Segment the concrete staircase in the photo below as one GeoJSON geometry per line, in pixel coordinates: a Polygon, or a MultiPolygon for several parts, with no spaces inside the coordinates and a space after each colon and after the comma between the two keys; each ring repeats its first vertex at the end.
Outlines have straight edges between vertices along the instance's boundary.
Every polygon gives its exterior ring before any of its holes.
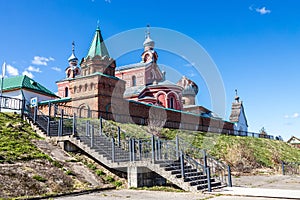
{"type": "Polygon", "coordinates": [[[149,173],[148,170],[171,182],[186,191],[198,192],[226,186],[228,186],[215,175],[211,176],[209,170],[216,171],[216,170],[203,165],[203,164],[185,154],[179,147],[174,145],[175,141],[164,141],[154,137],[150,140],[136,140],[132,138],[120,140],[120,135],[115,136],[102,134],[102,124],[95,129],[95,125],[91,124],[89,120],[85,124],[81,119],[80,123],[73,124],[76,128],[70,133],[60,134],[55,133],[60,131],[59,123],[49,123],[45,124],[45,119],[38,116],[34,122],[31,116],[27,116],[27,120],[31,123],[34,129],[44,133],[45,136],[57,137],[58,140],[80,149],[87,153],[88,155],[109,168],[127,170],[128,178],[129,182],[135,182],[137,186],[145,186],[138,183],[144,180],[138,180],[142,173],[149,173]]]}

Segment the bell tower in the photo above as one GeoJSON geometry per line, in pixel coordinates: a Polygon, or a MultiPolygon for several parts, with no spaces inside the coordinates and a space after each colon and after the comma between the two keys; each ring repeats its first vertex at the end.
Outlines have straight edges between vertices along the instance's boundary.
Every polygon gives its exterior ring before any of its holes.
{"type": "Polygon", "coordinates": [[[142,62],[145,63],[149,63],[151,62],[156,63],[158,58],[158,56],[155,50],[154,49],[155,42],[150,38],[150,27],[151,26],[147,25],[147,28],[145,36],[145,40],[143,44],[144,48],[144,53],[143,51],[141,58],[142,56],[142,62]]]}
{"type": "Polygon", "coordinates": [[[87,55],[85,58],[83,58],[80,64],[82,70],[81,71],[81,76],[85,76],[93,74],[97,72],[111,76],[115,76],[115,69],[116,65],[115,60],[110,57],[107,49],[102,36],[99,26],[98,26],[96,30],[91,44],[87,55]]]}

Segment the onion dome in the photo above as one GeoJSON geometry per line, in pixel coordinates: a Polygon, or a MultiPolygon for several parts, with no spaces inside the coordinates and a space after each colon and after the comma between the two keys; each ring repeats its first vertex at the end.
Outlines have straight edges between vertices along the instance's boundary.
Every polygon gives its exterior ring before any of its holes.
{"type": "Polygon", "coordinates": [[[198,85],[197,87],[196,83],[189,79],[184,76],[178,81],[177,85],[181,86],[182,87],[183,87],[182,95],[184,96],[185,95],[191,95],[196,96],[198,94],[199,90],[198,85]]]}
{"type": "Polygon", "coordinates": [[[75,55],[75,44],[73,40],[72,45],[72,53],[70,57],[68,59],[69,62],[76,62],[77,65],[78,59],[75,55]]]}
{"type": "Polygon", "coordinates": [[[196,95],[198,92],[198,87],[193,86],[195,85],[189,84],[185,86],[182,92],[182,95],[196,95]]]}
{"type": "Polygon", "coordinates": [[[151,49],[153,49],[155,44],[155,43],[150,37],[150,30],[149,32],[150,27],[151,26],[147,25],[147,29],[144,44],[143,42],[144,48],[149,47],[151,49]]]}

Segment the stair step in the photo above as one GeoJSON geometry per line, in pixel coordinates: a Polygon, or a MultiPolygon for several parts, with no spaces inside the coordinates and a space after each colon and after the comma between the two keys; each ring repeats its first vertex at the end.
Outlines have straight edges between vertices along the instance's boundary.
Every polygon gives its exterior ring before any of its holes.
{"type": "MultiPolygon", "coordinates": [[[[184,172],[186,173],[193,172],[197,172],[197,169],[185,169],[184,172]]],[[[181,174],[181,170],[174,170],[172,171],[171,172],[172,175],[178,174],[181,174]]]]}
{"type": "MultiPolygon", "coordinates": [[[[207,182],[206,184],[197,185],[197,190],[207,190],[208,186],[207,182]]],[[[219,182],[211,182],[211,188],[214,189],[212,188],[217,188],[221,186],[221,183],[219,182]]]]}
{"type": "MultiPolygon", "coordinates": [[[[206,179],[198,180],[189,182],[190,185],[193,186],[205,184],[207,184],[208,180],[207,182],[207,177],[206,179]]],[[[213,177],[211,180],[211,183],[214,183],[215,181],[215,180],[213,177]]]]}
{"type": "MultiPolygon", "coordinates": [[[[165,170],[166,171],[180,170],[181,169],[181,165],[179,165],[177,166],[166,167],[164,168],[165,170]]],[[[190,169],[193,167],[189,166],[184,166],[184,169],[190,169]]]]}
{"type": "MultiPolygon", "coordinates": [[[[190,173],[185,173],[185,177],[187,178],[187,177],[202,176],[202,175],[207,176],[203,174],[205,173],[201,172],[192,172],[190,173]]],[[[177,174],[179,175],[176,175],[176,178],[182,178],[181,174],[177,174]]]]}

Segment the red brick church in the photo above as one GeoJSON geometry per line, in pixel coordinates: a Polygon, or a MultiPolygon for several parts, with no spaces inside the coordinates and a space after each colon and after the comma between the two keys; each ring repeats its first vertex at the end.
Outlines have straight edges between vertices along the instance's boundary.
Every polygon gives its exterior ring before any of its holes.
{"type": "Polygon", "coordinates": [[[155,43],[150,36],[149,26],[143,44],[144,50],[141,56],[141,62],[124,66],[117,67],[115,59],[111,58],[104,42],[99,26],[95,32],[94,36],[87,55],[79,61],[75,55],[74,42],[73,44],[72,53],[68,60],[70,65],[64,70],[66,74],[65,78],[56,82],[58,89],[58,95],[62,98],[56,101],[62,104],[79,108],[79,115],[88,115],[90,110],[98,111],[100,116],[104,113],[117,113],[123,115],[134,116],[145,119],[149,118],[150,107],[160,108],[167,113],[167,121],[177,122],[177,127],[181,127],[183,121],[200,130],[201,125],[215,120],[216,128],[221,128],[232,129],[232,124],[214,116],[211,111],[201,106],[195,105],[195,98],[199,90],[197,85],[191,80],[183,76],[176,84],[165,79],[165,72],[161,71],[157,63],[158,59],[158,55],[155,49],[155,43]]]}

